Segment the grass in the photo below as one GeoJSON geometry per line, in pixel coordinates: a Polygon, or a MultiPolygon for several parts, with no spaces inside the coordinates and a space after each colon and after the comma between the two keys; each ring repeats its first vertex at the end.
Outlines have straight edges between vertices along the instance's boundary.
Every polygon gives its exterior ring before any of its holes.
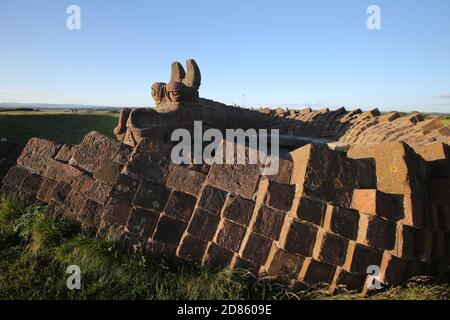
{"type": "Polygon", "coordinates": [[[111,137],[114,137],[113,130],[117,123],[118,113],[108,112],[81,112],[73,113],[60,111],[48,112],[32,111],[34,112],[9,111],[5,112],[0,112],[0,138],[6,138],[11,141],[24,145],[31,137],[36,137],[72,144],[79,144],[82,140],[85,134],[91,131],[97,131],[111,137]]]}
{"type": "MultiPolygon", "coordinates": [[[[243,270],[211,270],[185,264],[174,266],[164,261],[121,246],[117,243],[96,238],[68,222],[47,212],[45,207],[27,205],[17,198],[1,198],[0,203],[0,299],[237,299],[362,299],[361,295],[354,293],[346,293],[330,297],[323,289],[299,292],[289,292],[279,285],[271,284],[263,279],[256,281],[243,270]],[[65,271],[69,265],[78,265],[82,273],[82,290],[70,290],[65,286],[68,275],[65,271]]],[[[365,297],[365,299],[450,299],[450,284],[435,284],[431,279],[415,279],[402,287],[394,288],[365,297]]]]}

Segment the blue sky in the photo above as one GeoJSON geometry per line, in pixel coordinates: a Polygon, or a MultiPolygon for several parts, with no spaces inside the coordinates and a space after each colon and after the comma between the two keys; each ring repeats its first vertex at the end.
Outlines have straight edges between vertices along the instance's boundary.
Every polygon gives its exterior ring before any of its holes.
{"type": "Polygon", "coordinates": [[[196,59],[202,72],[201,96],[227,103],[234,103],[246,106],[323,107],[370,108],[450,112],[450,0],[374,0],[244,1],[240,0],[140,1],[64,0],[42,1],[0,0],[0,102],[35,102],[88,104],[138,107],[154,106],[148,89],[154,81],[168,81],[171,61],[183,62],[190,57],[196,59]],[[66,29],[67,7],[76,3],[81,9],[81,30],[66,29]],[[381,8],[381,30],[368,30],[366,9],[373,3],[381,8]]]}

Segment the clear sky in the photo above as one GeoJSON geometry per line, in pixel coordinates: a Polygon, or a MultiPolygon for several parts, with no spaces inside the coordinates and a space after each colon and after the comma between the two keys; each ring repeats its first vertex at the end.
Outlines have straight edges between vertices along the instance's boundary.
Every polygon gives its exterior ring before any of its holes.
{"type": "Polygon", "coordinates": [[[195,58],[202,72],[201,96],[227,103],[234,103],[246,106],[293,106],[366,108],[377,107],[383,110],[412,110],[450,112],[450,0],[316,0],[270,1],[216,0],[162,1],[44,0],[40,1],[0,0],[0,102],[70,103],[137,107],[154,106],[148,89],[154,81],[169,81],[170,63],[175,60],[182,62],[189,58],[195,58]],[[67,6],[77,4],[81,10],[81,30],[70,30],[66,28],[67,6]],[[369,30],[366,25],[368,5],[377,4],[381,10],[381,30],[369,30]]]}

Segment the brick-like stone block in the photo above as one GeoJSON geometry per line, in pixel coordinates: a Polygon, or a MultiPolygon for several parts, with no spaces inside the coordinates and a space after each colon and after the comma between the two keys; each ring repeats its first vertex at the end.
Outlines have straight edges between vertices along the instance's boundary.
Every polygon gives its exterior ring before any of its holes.
{"type": "MultiPolygon", "coordinates": [[[[152,239],[149,239],[146,245],[146,251],[156,257],[163,258],[163,259],[172,260],[175,255],[177,247],[176,245],[173,245],[156,241],[152,239]]],[[[181,234],[180,237],[181,239],[181,234]]]]}
{"type": "Polygon", "coordinates": [[[252,216],[253,211],[255,204],[253,201],[249,200],[236,196],[229,195],[225,203],[225,206],[223,212],[224,217],[235,222],[245,226],[249,226],[248,225],[252,216]]]}
{"type": "Polygon", "coordinates": [[[226,249],[233,252],[237,252],[239,249],[242,241],[246,232],[246,228],[235,223],[225,220],[221,225],[217,234],[216,241],[217,244],[226,249]]]}
{"type": "Polygon", "coordinates": [[[43,178],[40,175],[32,173],[27,176],[23,182],[21,188],[21,190],[33,195],[36,195],[39,191],[43,182],[43,178]]]}
{"type": "Polygon", "coordinates": [[[198,239],[205,241],[211,241],[216,231],[220,221],[220,216],[212,214],[202,209],[197,208],[194,213],[188,228],[188,233],[198,239]]]}
{"type": "Polygon", "coordinates": [[[431,176],[437,178],[439,177],[444,178],[450,178],[450,153],[449,146],[441,142],[436,142],[430,144],[414,147],[415,152],[421,156],[427,163],[431,176]]]}
{"type": "Polygon", "coordinates": [[[258,235],[253,233],[251,233],[248,238],[246,242],[242,251],[242,258],[256,265],[260,266],[265,264],[269,256],[271,249],[272,245],[272,241],[269,239],[258,235]]]}
{"type": "Polygon", "coordinates": [[[101,219],[103,212],[104,206],[96,202],[91,200],[87,200],[79,216],[79,219],[84,227],[96,229],[99,227],[101,219]]]}
{"type": "Polygon", "coordinates": [[[4,184],[12,187],[19,188],[22,184],[25,179],[29,174],[29,171],[24,168],[20,166],[13,166],[9,171],[4,178],[3,181],[4,184]]]}
{"type": "Polygon", "coordinates": [[[345,262],[347,252],[348,240],[342,237],[322,231],[321,230],[318,234],[316,242],[313,253],[313,258],[317,260],[331,265],[340,266],[345,262]]]}
{"type": "Polygon", "coordinates": [[[266,192],[264,198],[264,202],[266,205],[280,210],[289,211],[291,208],[295,193],[295,185],[282,184],[269,180],[266,192]]]}
{"type": "Polygon", "coordinates": [[[358,231],[359,215],[358,211],[354,210],[337,207],[330,205],[327,206],[324,224],[324,229],[335,233],[345,238],[352,240],[356,240],[358,231]]]}
{"type": "Polygon", "coordinates": [[[193,262],[199,264],[201,264],[204,255],[207,247],[207,242],[202,241],[194,238],[188,235],[184,237],[177,251],[179,257],[185,260],[193,262]]]}
{"type": "Polygon", "coordinates": [[[295,216],[299,219],[310,222],[317,225],[322,226],[326,208],[326,204],[314,199],[311,199],[303,196],[300,197],[298,205],[295,216]]]}
{"type": "Polygon", "coordinates": [[[84,194],[87,194],[92,187],[95,181],[93,178],[86,174],[81,174],[72,184],[72,188],[84,194]]]}
{"type": "Polygon", "coordinates": [[[174,246],[177,246],[187,226],[187,223],[181,220],[176,219],[163,215],[161,215],[154,233],[153,238],[155,241],[174,246]]]}
{"type": "Polygon", "coordinates": [[[352,204],[352,208],[360,211],[361,212],[380,216],[390,220],[398,220],[404,217],[403,199],[403,195],[387,194],[375,189],[355,189],[353,193],[352,204]]]}
{"type": "Polygon", "coordinates": [[[201,194],[199,198],[198,206],[214,214],[219,214],[221,211],[224,205],[227,194],[225,191],[215,188],[211,186],[207,185],[203,189],[201,194]]]}
{"type": "Polygon", "coordinates": [[[167,181],[167,186],[171,187],[172,189],[182,191],[197,197],[199,193],[206,178],[206,175],[200,172],[190,170],[182,166],[172,165],[170,171],[167,181]]]}
{"type": "Polygon", "coordinates": [[[105,208],[102,220],[104,220],[111,224],[126,226],[132,207],[128,204],[119,200],[111,198],[108,202],[105,208]]]}
{"type": "Polygon", "coordinates": [[[172,148],[169,144],[153,141],[147,138],[143,138],[138,144],[132,154],[129,162],[126,167],[126,171],[133,173],[142,179],[148,180],[150,182],[160,184],[165,184],[169,172],[169,168],[171,161],[171,152],[172,148]]]}
{"type": "Polygon", "coordinates": [[[132,203],[138,188],[141,182],[138,178],[127,174],[120,174],[117,178],[115,184],[114,184],[110,193],[110,196],[128,203],[132,203]]]}
{"type": "Polygon", "coordinates": [[[344,269],[350,273],[365,274],[367,273],[367,268],[373,265],[380,266],[382,258],[382,251],[375,249],[370,248],[366,246],[353,242],[349,242],[347,253],[346,260],[344,264],[344,269]]]}
{"type": "Polygon", "coordinates": [[[410,226],[405,225],[399,222],[396,228],[396,239],[395,246],[391,253],[396,256],[402,258],[410,259],[416,257],[416,253],[414,252],[418,249],[415,248],[417,240],[418,234],[418,229],[410,226]]]}
{"type": "Polygon", "coordinates": [[[365,214],[361,214],[360,217],[358,235],[358,242],[365,245],[379,249],[384,250],[390,250],[394,249],[396,238],[396,225],[394,222],[375,216],[365,214]]]}
{"type": "Polygon", "coordinates": [[[271,181],[274,181],[278,183],[285,184],[290,184],[291,178],[293,171],[293,162],[289,160],[279,158],[279,168],[276,174],[275,175],[267,176],[271,181]]]}
{"type": "Polygon", "coordinates": [[[62,161],[60,162],[68,163],[70,159],[72,156],[74,150],[72,146],[67,144],[65,144],[61,146],[55,157],[55,160],[62,161]]]}
{"type": "Polygon", "coordinates": [[[291,254],[281,249],[279,249],[274,246],[272,256],[270,260],[267,272],[272,275],[279,277],[286,281],[297,278],[304,262],[304,258],[300,256],[291,254]]]}
{"type": "Polygon", "coordinates": [[[384,252],[380,268],[380,281],[385,284],[390,285],[398,285],[408,279],[409,271],[408,273],[409,264],[408,260],[396,257],[386,252],[384,252]]]}
{"type": "Polygon", "coordinates": [[[151,210],[141,209],[143,208],[134,207],[132,210],[127,223],[127,228],[129,232],[141,238],[147,238],[151,237],[153,233],[159,218],[159,213],[151,210]]]}
{"type": "Polygon", "coordinates": [[[72,189],[70,185],[68,183],[62,182],[58,182],[55,187],[53,192],[51,196],[51,201],[58,203],[64,202],[67,196],[71,190],[72,189]]]}
{"type": "Polygon", "coordinates": [[[95,170],[94,178],[102,181],[109,184],[113,184],[120,173],[122,169],[122,165],[121,164],[109,159],[104,159],[100,164],[96,171],[95,170]]]}
{"type": "Polygon", "coordinates": [[[208,246],[207,252],[204,258],[204,263],[209,266],[213,268],[220,268],[227,267],[231,264],[234,254],[234,253],[221,247],[214,243],[210,243],[209,248],[208,246]]]}
{"type": "Polygon", "coordinates": [[[82,210],[87,200],[87,198],[82,194],[77,191],[72,189],[66,197],[63,204],[64,211],[63,212],[64,216],[74,221],[79,221],[82,210]]]}
{"type": "Polygon", "coordinates": [[[42,174],[45,168],[47,160],[55,156],[60,146],[53,142],[47,140],[36,138],[31,138],[28,142],[20,155],[17,160],[17,163],[33,172],[38,174],[42,174]]]}
{"type": "Polygon", "coordinates": [[[298,185],[297,194],[301,194],[305,196],[329,202],[342,207],[348,207],[351,203],[353,189],[357,188],[358,184],[357,175],[353,174],[356,166],[355,161],[346,157],[345,153],[331,150],[326,145],[310,144],[294,150],[290,154],[294,163],[294,171],[291,183],[298,185]]]}
{"type": "Polygon", "coordinates": [[[283,233],[281,237],[280,242],[281,246],[287,251],[291,253],[298,254],[307,257],[312,255],[313,250],[318,230],[316,226],[306,223],[294,220],[291,220],[289,226],[283,233]]]}
{"type": "Polygon", "coordinates": [[[336,266],[329,265],[315,260],[311,258],[306,258],[303,264],[303,266],[299,277],[302,282],[309,286],[313,286],[321,283],[331,285],[336,270],[336,266]]]}
{"type": "Polygon", "coordinates": [[[133,205],[141,207],[146,209],[150,209],[158,212],[162,212],[166,205],[168,199],[170,195],[170,190],[163,186],[155,184],[150,183],[143,181],[139,187],[135,196],[133,203],[133,205]]]}
{"type": "Polygon", "coordinates": [[[82,175],[82,172],[78,169],[72,166],[56,160],[52,159],[48,159],[42,174],[43,176],[52,180],[59,181],[63,181],[69,183],[71,183],[78,179],[78,177],[82,175]]]}
{"type": "Polygon", "coordinates": [[[285,219],[286,212],[268,207],[264,205],[259,208],[256,218],[255,222],[253,225],[252,231],[259,234],[263,235],[269,238],[274,240],[278,240],[280,235],[281,230],[285,219]]]}
{"type": "Polygon", "coordinates": [[[414,193],[419,195],[424,194],[424,178],[425,164],[409,146],[403,142],[394,141],[376,145],[373,147],[376,164],[377,185],[377,189],[386,193],[397,194],[410,195],[414,193]]]}
{"type": "Polygon", "coordinates": [[[185,221],[189,221],[192,215],[195,205],[197,199],[193,196],[183,192],[177,191],[173,191],[170,196],[164,211],[166,215],[185,221]]]}
{"type": "Polygon", "coordinates": [[[47,179],[43,178],[43,181],[41,186],[37,195],[37,199],[38,199],[46,203],[48,203],[51,201],[51,197],[55,189],[55,187],[57,183],[54,181],[47,179]]]}
{"type": "Polygon", "coordinates": [[[87,194],[88,198],[97,202],[104,204],[108,201],[109,195],[112,188],[112,186],[106,183],[99,180],[95,180],[92,185],[87,194]]]}
{"type": "Polygon", "coordinates": [[[81,144],[75,147],[72,157],[68,163],[82,169],[83,169],[91,173],[95,172],[103,160],[108,159],[113,160],[121,148],[121,143],[97,132],[89,132],[84,138],[81,144]]]}
{"type": "Polygon", "coordinates": [[[341,292],[350,291],[359,291],[363,289],[367,278],[367,274],[352,274],[346,271],[342,267],[338,267],[335,274],[332,285],[330,288],[330,294],[336,294],[341,292]]]}

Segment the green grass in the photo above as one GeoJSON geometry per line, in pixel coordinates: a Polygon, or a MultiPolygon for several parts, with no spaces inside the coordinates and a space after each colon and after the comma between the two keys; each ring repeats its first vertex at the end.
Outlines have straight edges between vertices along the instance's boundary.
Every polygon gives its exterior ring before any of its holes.
{"type": "Polygon", "coordinates": [[[111,137],[114,137],[113,130],[117,123],[118,113],[108,112],[79,112],[75,113],[65,112],[21,112],[9,111],[7,112],[0,112],[0,138],[5,138],[23,145],[32,137],[37,137],[70,144],[79,144],[82,140],[85,134],[91,131],[97,131],[111,137]]]}
{"type": "MultiPolygon", "coordinates": [[[[280,285],[270,284],[263,279],[256,281],[242,270],[233,271],[225,270],[210,270],[185,264],[174,266],[162,260],[122,247],[117,243],[96,238],[66,221],[47,212],[45,207],[25,205],[20,199],[2,198],[0,202],[0,299],[361,299],[361,295],[354,293],[347,293],[329,297],[324,290],[319,289],[294,293],[286,290],[280,285]],[[65,271],[68,265],[78,265],[82,273],[82,290],[69,290],[66,286],[67,275],[65,271]]],[[[436,284],[430,280],[416,279],[402,287],[394,288],[366,297],[366,299],[450,299],[450,286],[446,284],[436,284]]]]}

